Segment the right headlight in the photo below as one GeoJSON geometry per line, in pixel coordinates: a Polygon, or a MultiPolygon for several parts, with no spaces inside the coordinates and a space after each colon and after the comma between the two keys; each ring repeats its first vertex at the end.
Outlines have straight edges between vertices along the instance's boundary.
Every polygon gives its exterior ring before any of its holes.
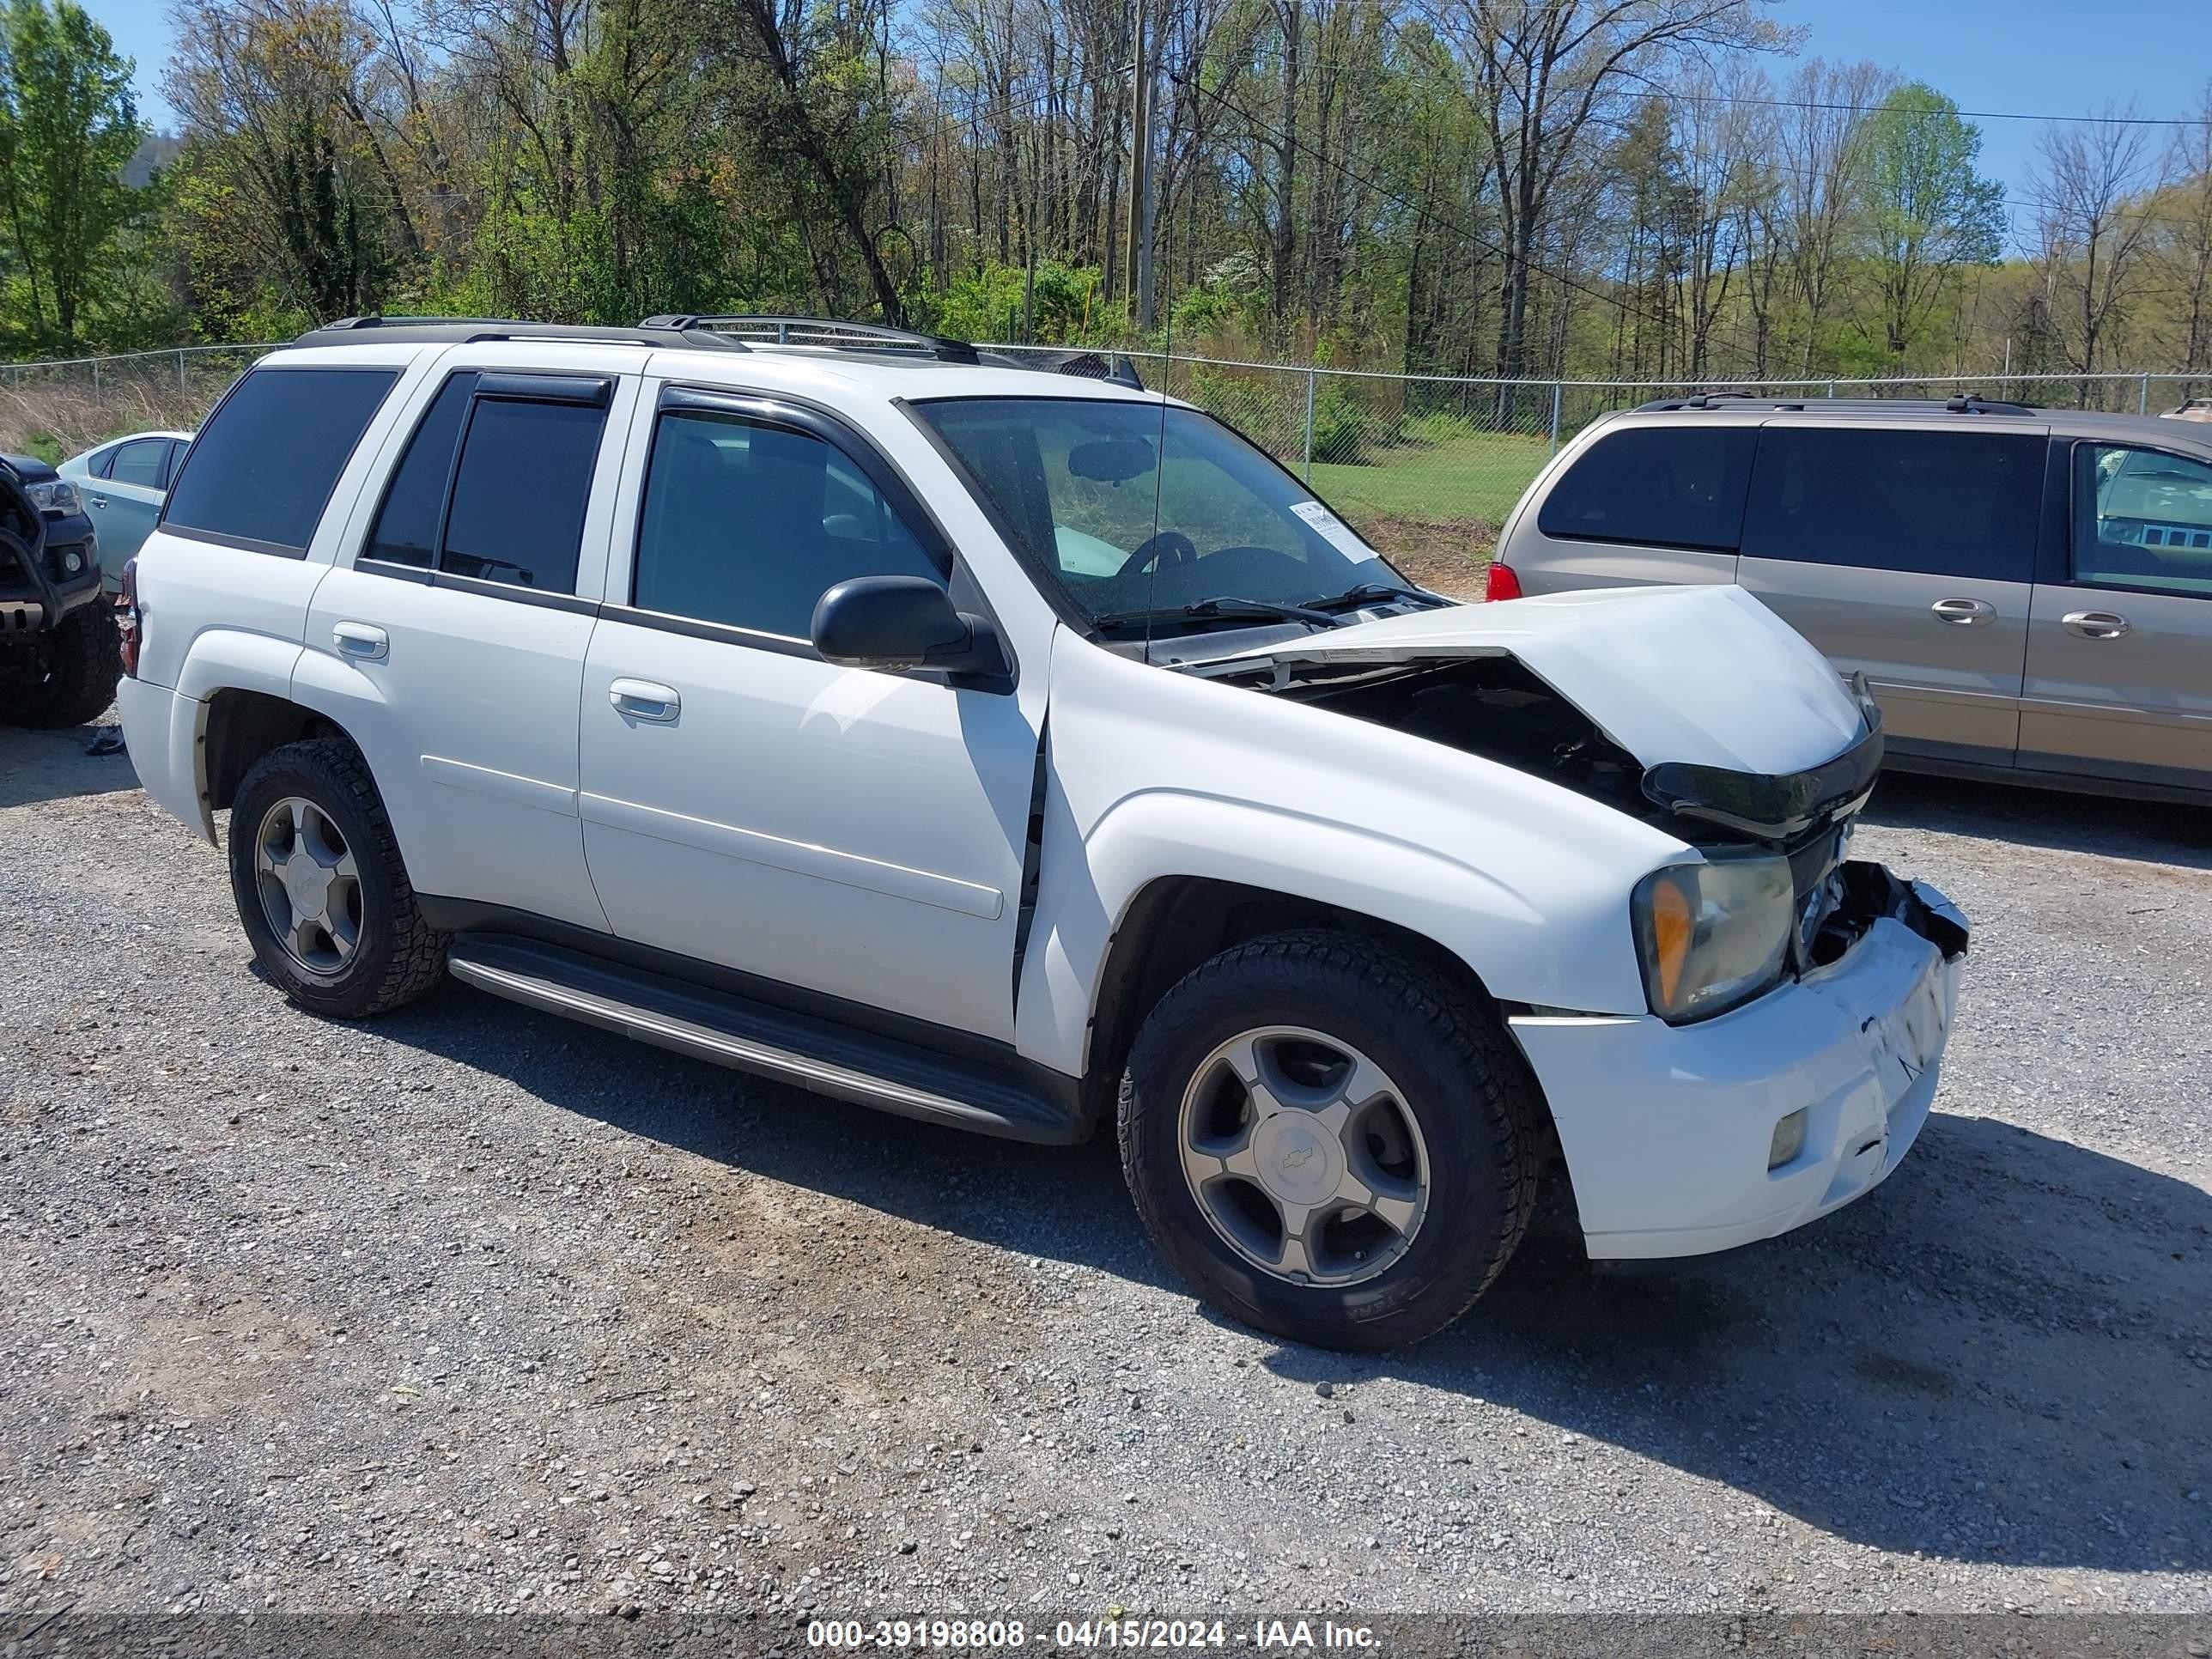
{"type": "Polygon", "coordinates": [[[1717,848],[1701,863],[1666,866],[1645,877],[1633,891],[1632,916],[1650,1005],[1655,1013],[1672,1023],[1713,1016],[1750,1000],[1771,987],[1781,975],[1794,921],[1794,884],[1787,859],[1763,853],[1717,848]]]}

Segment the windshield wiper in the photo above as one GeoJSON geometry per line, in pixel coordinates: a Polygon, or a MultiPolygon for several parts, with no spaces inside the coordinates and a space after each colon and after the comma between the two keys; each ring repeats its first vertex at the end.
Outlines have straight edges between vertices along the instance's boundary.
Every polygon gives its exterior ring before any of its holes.
{"type": "Polygon", "coordinates": [[[1182,620],[1291,620],[1330,629],[1340,625],[1344,618],[1312,607],[1224,595],[1183,606],[1104,613],[1095,619],[1100,628],[1118,628],[1154,622],[1173,622],[1182,620]]]}
{"type": "Polygon", "coordinates": [[[1432,607],[1449,605],[1452,602],[1442,596],[1408,587],[1378,582],[1364,582],[1334,596],[1311,601],[1311,608],[1327,612],[1392,600],[1406,600],[1432,607]]]}

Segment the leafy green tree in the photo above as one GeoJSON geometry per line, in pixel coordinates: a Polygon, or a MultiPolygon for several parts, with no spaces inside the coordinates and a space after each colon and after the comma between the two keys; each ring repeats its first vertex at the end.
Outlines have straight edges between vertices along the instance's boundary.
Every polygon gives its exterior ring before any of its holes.
{"type": "Polygon", "coordinates": [[[0,19],[0,202],[21,327],[34,339],[74,346],[87,304],[112,272],[118,238],[139,210],[138,194],[125,185],[122,173],[144,136],[131,88],[133,63],[116,54],[108,33],[72,0],[10,0],[0,19]]]}
{"type": "Polygon", "coordinates": [[[1867,172],[1867,228],[1885,350],[1892,359],[1903,359],[1953,291],[1961,267],[1995,264],[2001,256],[2006,226],[2004,187],[1977,173],[1982,134],[1959,116],[1955,102],[1923,83],[1912,82],[1889,94],[1871,122],[1867,172]]]}

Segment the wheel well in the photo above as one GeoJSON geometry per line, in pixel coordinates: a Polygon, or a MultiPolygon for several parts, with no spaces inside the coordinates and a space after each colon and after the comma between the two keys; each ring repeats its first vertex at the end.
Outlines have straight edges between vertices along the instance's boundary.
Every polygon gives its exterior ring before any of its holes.
{"type": "Polygon", "coordinates": [[[1495,1001],[1467,963],[1431,939],[1396,924],[1341,907],[1268,890],[1209,878],[1173,876],[1152,882],[1131,902],[1111,941],[1092,1019],[1085,1082],[1095,1103],[1109,1112],[1136,1033],[1152,1008],[1183,976],[1217,953],[1254,939],[1295,929],[1320,929],[1385,941],[1443,972],[1485,1012],[1495,1012],[1495,1001]]]}
{"type": "Polygon", "coordinates": [[[234,802],[240,785],[254,763],[270,752],[289,743],[325,735],[347,736],[342,728],[326,716],[290,701],[264,693],[241,690],[226,690],[210,697],[203,743],[203,793],[210,811],[228,809],[234,802]]]}

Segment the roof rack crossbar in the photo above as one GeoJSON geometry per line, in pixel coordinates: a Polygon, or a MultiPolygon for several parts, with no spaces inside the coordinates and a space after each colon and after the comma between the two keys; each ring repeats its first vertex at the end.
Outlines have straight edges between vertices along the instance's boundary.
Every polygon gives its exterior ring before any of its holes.
{"type": "Polygon", "coordinates": [[[776,313],[675,314],[648,317],[641,326],[704,331],[724,336],[750,335],[780,344],[799,344],[863,350],[896,348],[922,350],[943,362],[973,364],[981,361],[973,343],[949,337],[873,324],[776,313]]]}
{"type": "Polygon", "coordinates": [[[1830,398],[1800,396],[1774,396],[1734,392],[1699,393],[1683,397],[1652,400],[1638,406],[1638,413],[1729,409],[1761,410],[1780,412],[1877,411],[1928,414],[1932,412],[2028,416],[2039,412],[2033,405],[1990,399],[1972,392],[1948,398],[1830,398]]]}

